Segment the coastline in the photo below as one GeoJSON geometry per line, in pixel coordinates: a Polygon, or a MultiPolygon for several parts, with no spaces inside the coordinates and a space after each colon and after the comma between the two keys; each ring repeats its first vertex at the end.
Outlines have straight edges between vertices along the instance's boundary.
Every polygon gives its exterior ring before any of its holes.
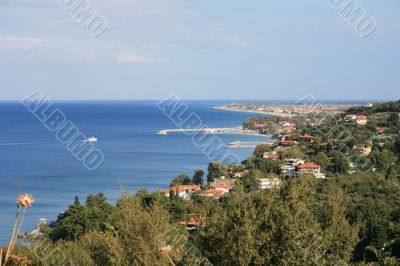
{"type": "Polygon", "coordinates": [[[273,116],[286,117],[293,117],[297,115],[293,114],[277,113],[271,112],[257,111],[247,110],[243,110],[230,108],[215,106],[217,107],[211,107],[214,109],[229,111],[238,112],[250,113],[261,114],[273,116]]]}

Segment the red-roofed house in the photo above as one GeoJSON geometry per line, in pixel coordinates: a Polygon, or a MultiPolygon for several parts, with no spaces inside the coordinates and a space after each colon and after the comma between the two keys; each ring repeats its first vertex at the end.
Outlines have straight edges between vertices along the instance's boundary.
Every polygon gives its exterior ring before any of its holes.
{"type": "Polygon", "coordinates": [[[225,193],[225,192],[218,189],[209,189],[202,191],[200,195],[203,196],[208,197],[212,197],[216,199],[218,199],[222,197],[225,193]]]}
{"type": "Polygon", "coordinates": [[[313,142],[314,140],[314,136],[308,134],[304,134],[306,135],[300,136],[300,140],[304,142],[314,143],[313,142]]]}
{"type": "Polygon", "coordinates": [[[201,216],[199,218],[194,214],[189,214],[189,219],[185,220],[182,220],[178,221],[178,225],[186,225],[188,231],[189,230],[193,230],[195,229],[199,226],[204,226],[206,223],[206,218],[201,216]]]}
{"type": "Polygon", "coordinates": [[[232,173],[232,176],[236,178],[240,178],[242,177],[250,171],[246,170],[242,170],[244,171],[236,172],[232,173]]]}
{"type": "Polygon", "coordinates": [[[321,166],[314,163],[307,163],[305,164],[304,164],[297,166],[298,174],[302,175],[303,174],[311,174],[318,178],[325,178],[325,176],[324,174],[320,172],[321,168],[321,166]]]}
{"type": "Polygon", "coordinates": [[[232,185],[226,184],[212,184],[212,187],[217,190],[223,191],[225,193],[229,193],[229,191],[232,187],[232,185]]]}
{"type": "Polygon", "coordinates": [[[357,115],[353,114],[349,114],[344,117],[344,120],[349,122],[354,121],[358,124],[361,125],[366,125],[367,123],[367,117],[364,115],[357,115]]]}
{"type": "Polygon", "coordinates": [[[276,154],[270,154],[269,156],[265,157],[264,158],[268,160],[275,160],[279,159],[279,156],[276,154]]]}
{"type": "Polygon", "coordinates": [[[372,150],[371,147],[367,146],[368,147],[362,146],[353,146],[352,150],[354,155],[361,156],[366,156],[370,154],[372,150]]]}
{"type": "Polygon", "coordinates": [[[346,115],[344,119],[347,120],[356,120],[357,116],[358,115],[353,114],[350,114],[346,115]]]}
{"type": "Polygon", "coordinates": [[[378,134],[382,134],[385,133],[386,129],[387,128],[377,127],[376,130],[377,135],[378,134]]]}
{"type": "Polygon", "coordinates": [[[356,123],[360,125],[366,125],[367,123],[367,117],[364,115],[357,115],[356,119],[356,123]]]}
{"type": "Polygon", "coordinates": [[[175,194],[184,199],[189,199],[192,194],[196,191],[200,190],[200,187],[197,185],[180,185],[176,186],[173,186],[169,189],[165,189],[160,191],[166,196],[169,197],[171,191],[175,194]]]}
{"type": "Polygon", "coordinates": [[[297,142],[293,140],[284,140],[280,142],[281,147],[282,146],[287,146],[285,147],[289,146],[293,146],[297,144],[297,142]]]}

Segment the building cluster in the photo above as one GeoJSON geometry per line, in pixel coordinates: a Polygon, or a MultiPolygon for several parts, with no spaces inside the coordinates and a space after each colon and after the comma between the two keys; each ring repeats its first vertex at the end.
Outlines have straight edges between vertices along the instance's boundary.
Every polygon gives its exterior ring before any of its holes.
{"type": "Polygon", "coordinates": [[[372,150],[371,146],[367,146],[359,145],[360,146],[355,145],[354,147],[353,145],[352,151],[354,155],[359,156],[366,156],[370,154],[372,150]]]}
{"type": "MultiPolygon", "coordinates": [[[[313,162],[308,162],[301,158],[281,158],[277,153],[278,150],[283,150],[297,145],[302,143],[307,144],[314,143],[315,137],[309,134],[305,134],[295,139],[286,139],[284,136],[275,149],[264,153],[263,158],[268,160],[281,162],[280,169],[281,174],[286,177],[300,177],[304,175],[313,175],[315,178],[322,179],[327,177],[321,170],[321,166],[313,162]]],[[[230,193],[234,186],[235,180],[248,174],[249,170],[244,170],[236,172],[229,172],[229,178],[223,177],[218,178],[202,187],[195,185],[183,185],[173,186],[167,189],[161,191],[165,196],[169,196],[173,193],[183,199],[190,199],[194,193],[200,196],[218,199],[230,193]]],[[[276,177],[268,177],[259,179],[258,184],[259,189],[269,189],[279,187],[282,182],[280,178],[276,177]]],[[[365,115],[349,114],[344,116],[344,121],[361,125],[367,125],[367,118],[365,115]]],[[[370,154],[372,149],[370,145],[356,145],[351,149],[354,156],[366,156],[370,154]]],[[[296,130],[296,125],[282,120],[279,124],[279,129],[280,133],[288,133],[296,130]]],[[[385,132],[386,128],[376,128],[376,134],[382,134],[385,132]]],[[[265,124],[257,124],[257,128],[264,128],[265,124]]],[[[319,146],[327,145],[327,143],[323,143],[319,146]]]]}
{"type": "MultiPolygon", "coordinates": [[[[213,182],[206,184],[208,188],[204,189],[197,185],[184,185],[172,186],[168,189],[161,190],[160,192],[164,194],[164,196],[169,197],[172,193],[177,196],[183,199],[190,199],[195,192],[198,192],[199,196],[207,197],[211,197],[217,199],[221,198],[226,194],[228,194],[233,187],[236,179],[230,178],[226,178],[223,176],[219,178],[215,178],[213,182]]],[[[247,173],[246,171],[241,172],[233,173],[237,178],[239,175],[247,173]]]]}
{"type": "Polygon", "coordinates": [[[364,126],[365,125],[367,125],[367,117],[364,115],[349,114],[345,116],[344,119],[347,122],[356,123],[356,124],[364,126]]]}

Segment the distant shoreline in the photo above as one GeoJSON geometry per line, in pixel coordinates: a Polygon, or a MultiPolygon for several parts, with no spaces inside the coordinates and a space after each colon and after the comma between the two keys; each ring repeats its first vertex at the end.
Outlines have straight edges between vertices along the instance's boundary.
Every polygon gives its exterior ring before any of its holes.
{"type": "Polygon", "coordinates": [[[252,113],[268,115],[274,116],[285,117],[293,117],[297,115],[293,114],[278,113],[272,112],[258,111],[246,110],[236,109],[224,107],[215,106],[217,107],[213,107],[213,109],[223,110],[228,111],[240,112],[247,113],[252,113]]]}

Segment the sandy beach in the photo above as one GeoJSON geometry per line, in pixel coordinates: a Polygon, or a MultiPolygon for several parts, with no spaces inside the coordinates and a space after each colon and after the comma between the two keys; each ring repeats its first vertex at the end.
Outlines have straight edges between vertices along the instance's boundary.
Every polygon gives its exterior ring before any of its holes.
{"type": "Polygon", "coordinates": [[[243,110],[230,108],[222,107],[220,107],[217,106],[212,108],[216,109],[230,111],[240,112],[251,113],[261,114],[273,116],[288,117],[293,117],[297,115],[293,114],[280,113],[270,112],[261,111],[243,110]]]}

